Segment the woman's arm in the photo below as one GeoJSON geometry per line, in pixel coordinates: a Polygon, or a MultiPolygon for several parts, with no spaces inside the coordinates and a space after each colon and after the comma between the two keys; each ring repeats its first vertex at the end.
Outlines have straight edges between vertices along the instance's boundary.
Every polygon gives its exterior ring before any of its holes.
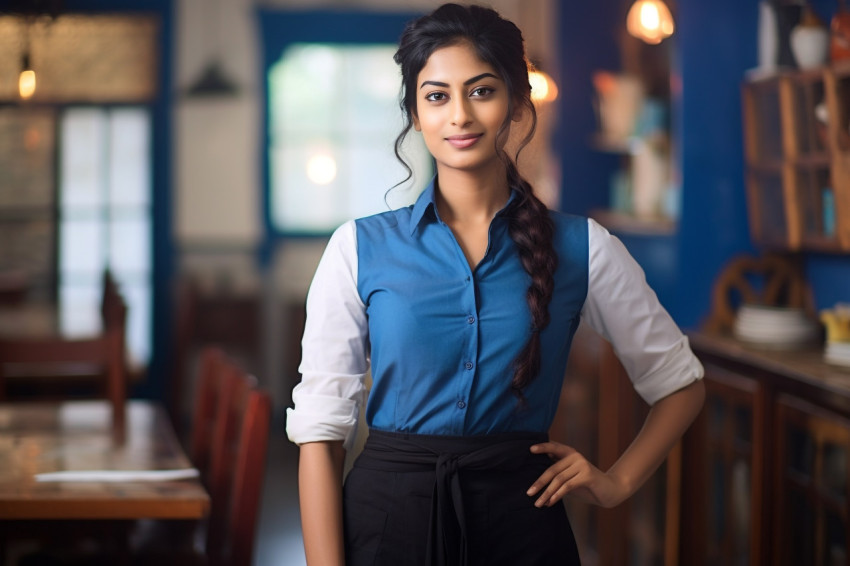
{"type": "Polygon", "coordinates": [[[300,448],[299,471],[299,491],[301,519],[307,564],[311,566],[344,566],[343,522],[342,515],[342,481],[345,452],[342,441],[305,442],[300,448]]]}
{"type": "Polygon", "coordinates": [[[571,447],[559,443],[551,442],[531,446],[531,452],[547,454],[557,462],[547,469],[528,491],[529,496],[537,496],[535,506],[550,506],[567,494],[571,494],[579,499],[605,507],[614,507],[635,493],[661,464],[702,408],[705,395],[703,381],[699,380],[659,400],[652,406],[641,430],[627,449],[607,472],[602,472],[571,447]]]}

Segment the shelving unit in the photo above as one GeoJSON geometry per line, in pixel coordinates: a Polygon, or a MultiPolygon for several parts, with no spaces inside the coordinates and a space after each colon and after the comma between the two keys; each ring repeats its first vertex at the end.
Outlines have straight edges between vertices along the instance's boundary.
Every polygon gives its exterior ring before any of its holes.
{"type": "Polygon", "coordinates": [[[772,249],[841,252],[850,251],[850,62],[840,65],[805,71],[790,71],[745,83],[742,90],[745,138],[746,177],[752,238],[758,244],[772,249]]]}

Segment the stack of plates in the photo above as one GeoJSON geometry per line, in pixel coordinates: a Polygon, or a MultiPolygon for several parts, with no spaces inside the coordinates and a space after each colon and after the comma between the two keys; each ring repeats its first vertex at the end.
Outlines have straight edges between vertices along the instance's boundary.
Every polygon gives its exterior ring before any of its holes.
{"type": "Polygon", "coordinates": [[[828,363],[850,367],[850,342],[827,342],[824,354],[824,360],[828,363]]]}
{"type": "Polygon", "coordinates": [[[818,325],[808,317],[803,309],[793,308],[752,305],[742,305],[738,311],[734,326],[734,334],[738,339],[763,346],[782,348],[798,346],[812,342],[818,335],[818,325]]]}

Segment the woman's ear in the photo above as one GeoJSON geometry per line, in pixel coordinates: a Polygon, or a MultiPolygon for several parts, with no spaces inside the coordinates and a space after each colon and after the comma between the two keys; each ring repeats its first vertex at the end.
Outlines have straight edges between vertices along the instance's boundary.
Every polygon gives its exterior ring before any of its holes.
{"type": "Polygon", "coordinates": [[[520,122],[523,118],[525,109],[523,105],[517,103],[514,108],[510,119],[514,122],[520,122]]]}
{"type": "Polygon", "coordinates": [[[421,128],[420,123],[418,119],[418,117],[415,112],[412,112],[411,115],[412,124],[415,130],[416,131],[421,132],[421,128]]]}

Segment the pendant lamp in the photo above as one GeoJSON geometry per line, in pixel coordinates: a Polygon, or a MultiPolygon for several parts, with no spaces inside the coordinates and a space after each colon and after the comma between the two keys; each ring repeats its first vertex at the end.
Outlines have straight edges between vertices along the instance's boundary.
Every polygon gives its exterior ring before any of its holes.
{"type": "Polygon", "coordinates": [[[674,23],[670,10],[662,0],[636,0],[629,10],[627,17],[627,30],[633,36],[649,44],[658,44],[664,39],[672,35],[674,31],[674,23]]]}
{"type": "Polygon", "coordinates": [[[28,18],[24,20],[24,36],[19,77],[18,80],[18,87],[19,95],[22,100],[28,100],[34,95],[36,88],[36,75],[31,64],[30,57],[30,31],[31,23],[28,18]]]}

